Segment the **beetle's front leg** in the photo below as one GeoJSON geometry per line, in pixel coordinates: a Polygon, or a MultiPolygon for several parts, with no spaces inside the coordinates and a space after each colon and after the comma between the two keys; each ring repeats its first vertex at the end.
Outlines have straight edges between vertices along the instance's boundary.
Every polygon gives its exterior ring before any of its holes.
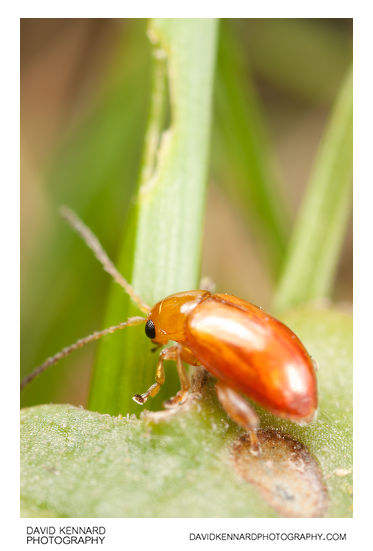
{"type": "Polygon", "coordinates": [[[143,394],[137,394],[133,396],[133,400],[142,406],[146,402],[149,397],[154,397],[159,392],[161,385],[165,382],[164,361],[167,360],[175,360],[177,365],[178,372],[181,383],[181,390],[172,398],[164,403],[165,407],[171,407],[184,401],[190,386],[188,375],[186,374],[181,357],[181,348],[176,344],[162,350],[157,365],[155,379],[156,382],[143,394]]]}
{"type": "Polygon", "coordinates": [[[259,455],[260,451],[260,446],[256,432],[259,427],[259,418],[253,409],[245,399],[238,393],[220,381],[218,381],[216,385],[217,397],[230,418],[250,433],[251,445],[251,453],[254,455],[259,455]]]}
{"type": "Polygon", "coordinates": [[[141,394],[137,394],[132,397],[135,402],[142,405],[146,402],[149,397],[153,397],[159,392],[161,385],[165,382],[164,361],[166,359],[168,359],[169,351],[172,347],[165,349],[161,351],[157,365],[156,369],[155,382],[145,393],[141,394]]]}

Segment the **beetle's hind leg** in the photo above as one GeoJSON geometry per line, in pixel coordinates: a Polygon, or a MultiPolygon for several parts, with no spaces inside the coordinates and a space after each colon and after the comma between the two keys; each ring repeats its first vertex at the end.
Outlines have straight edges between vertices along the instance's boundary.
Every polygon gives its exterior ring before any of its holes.
{"type": "Polygon", "coordinates": [[[220,402],[230,418],[242,427],[249,433],[251,442],[251,453],[254,455],[260,455],[260,446],[256,432],[259,427],[259,418],[253,409],[245,399],[237,392],[218,380],[216,387],[217,395],[220,402]]]}

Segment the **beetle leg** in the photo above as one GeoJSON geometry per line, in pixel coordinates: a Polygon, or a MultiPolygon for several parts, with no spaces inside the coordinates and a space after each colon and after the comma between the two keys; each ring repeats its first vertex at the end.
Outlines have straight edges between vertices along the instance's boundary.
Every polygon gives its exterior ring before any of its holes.
{"type": "Polygon", "coordinates": [[[165,360],[176,360],[177,369],[181,384],[181,390],[172,398],[164,402],[164,407],[169,408],[182,403],[185,399],[188,393],[190,386],[189,378],[184,367],[181,356],[181,349],[179,345],[173,345],[161,351],[157,365],[155,378],[156,382],[143,394],[137,394],[133,396],[133,400],[142,406],[146,402],[149,397],[154,397],[159,391],[161,386],[165,380],[164,366],[163,365],[165,360]]]}
{"type": "Polygon", "coordinates": [[[190,387],[190,383],[189,378],[187,374],[181,357],[181,350],[179,346],[175,346],[174,357],[172,358],[176,360],[177,369],[181,385],[181,390],[173,397],[163,403],[165,408],[171,408],[179,404],[183,403],[188,394],[190,387]]]}
{"type": "Polygon", "coordinates": [[[168,356],[169,350],[174,347],[169,347],[171,348],[164,349],[160,354],[156,369],[155,382],[145,393],[141,394],[137,394],[132,397],[134,401],[141,405],[145,403],[149,397],[154,397],[159,391],[161,386],[165,380],[164,366],[163,365],[165,359],[169,359],[168,356]]]}
{"type": "Polygon", "coordinates": [[[253,409],[245,399],[237,392],[220,381],[217,381],[216,388],[218,398],[223,407],[231,419],[237,423],[242,427],[249,432],[251,443],[251,453],[254,455],[259,455],[260,451],[260,446],[256,432],[259,427],[259,418],[253,409]]]}

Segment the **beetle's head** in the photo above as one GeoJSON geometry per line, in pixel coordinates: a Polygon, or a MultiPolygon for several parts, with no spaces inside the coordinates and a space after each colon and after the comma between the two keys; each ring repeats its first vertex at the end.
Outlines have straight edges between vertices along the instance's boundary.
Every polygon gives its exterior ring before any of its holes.
{"type": "Polygon", "coordinates": [[[170,340],[182,343],[185,339],[185,322],[187,317],[198,304],[204,299],[210,296],[210,292],[203,290],[193,290],[195,291],[182,292],[171,295],[159,302],[151,309],[147,317],[145,328],[145,333],[154,343],[161,344],[166,344],[170,340]]]}

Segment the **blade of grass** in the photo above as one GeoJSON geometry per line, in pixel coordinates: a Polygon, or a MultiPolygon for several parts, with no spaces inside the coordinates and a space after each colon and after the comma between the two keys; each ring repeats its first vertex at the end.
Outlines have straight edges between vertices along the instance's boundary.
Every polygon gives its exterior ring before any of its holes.
{"type": "Polygon", "coordinates": [[[285,206],[271,170],[271,161],[262,117],[250,76],[243,64],[238,47],[229,24],[226,20],[221,26],[216,85],[216,153],[214,159],[217,166],[217,178],[235,202],[250,226],[260,234],[261,249],[259,253],[267,258],[273,276],[278,274],[286,248],[288,232],[288,224],[285,206]]]}
{"type": "MultiPolygon", "coordinates": [[[[118,266],[145,302],[151,305],[173,292],[194,288],[198,284],[208,151],[211,99],[217,22],[212,19],[151,20],[149,36],[153,46],[154,62],[154,75],[150,117],[145,141],[144,156],[136,203],[133,207],[126,229],[118,266]],[[170,123],[167,129],[167,106],[170,123]]],[[[98,411],[115,414],[122,412],[141,412],[140,407],[131,400],[132,395],[143,391],[153,382],[156,358],[150,351],[152,343],[147,340],[142,327],[130,329],[125,335],[116,335],[101,344],[92,384],[89,407],[98,411]]],[[[111,325],[113,319],[124,320],[134,312],[138,312],[121,290],[113,286],[109,302],[105,325],[111,325]]],[[[149,408],[158,408],[161,397],[149,402],[149,408]]],[[[170,394],[170,385],[166,387],[170,394]]]]}
{"type": "Polygon", "coordinates": [[[302,206],[296,223],[287,258],[274,302],[275,309],[280,310],[295,305],[308,302],[328,295],[330,292],[351,207],[352,155],[352,69],[348,74],[341,90],[322,141],[302,206]]]}

